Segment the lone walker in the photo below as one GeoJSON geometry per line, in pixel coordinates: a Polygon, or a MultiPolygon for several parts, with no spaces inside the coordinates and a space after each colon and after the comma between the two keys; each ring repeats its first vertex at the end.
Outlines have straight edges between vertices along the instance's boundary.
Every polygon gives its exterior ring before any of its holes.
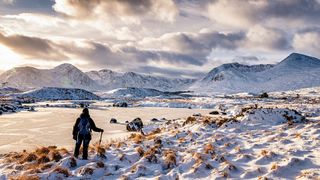
{"type": "Polygon", "coordinates": [[[94,122],[90,117],[88,108],[84,108],[82,113],[78,119],[77,118],[76,122],[73,127],[73,139],[77,141],[76,142],[74,153],[74,155],[77,159],[78,157],[80,148],[82,143],[83,143],[83,159],[86,160],[88,159],[88,149],[91,138],[91,131],[100,132],[102,133],[105,130],[96,127],[95,123],[94,122]]]}

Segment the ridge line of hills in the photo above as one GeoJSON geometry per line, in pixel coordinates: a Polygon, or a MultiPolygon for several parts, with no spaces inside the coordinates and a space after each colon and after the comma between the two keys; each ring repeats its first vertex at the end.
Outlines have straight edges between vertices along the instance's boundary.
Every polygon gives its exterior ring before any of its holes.
{"type": "Polygon", "coordinates": [[[6,87],[11,87],[23,90],[28,90],[36,88],[45,87],[79,88],[94,91],[105,91],[118,88],[134,87],[139,88],[147,88],[156,89],[162,91],[170,91],[191,90],[197,92],[203,92],[210,93],[215,92],[226,93],[249,92],[278,91],[291,90],[309,87],[320,86],[320,60],[314,57],[296,53],[292,53],[287,58],[276,64],[245,65],[237,63],[232,63],[224,64],[213,69],[203,77],[199,79],[186,79],[170,78],[147,75],[132,72],[120,73],[106,69],[95,71],[84,72],[70,64],[62,64],[52,69],[39,69],[32,67],[17,67],[2,73],[0,76],[0,83],[6,83],[6,87]]]}

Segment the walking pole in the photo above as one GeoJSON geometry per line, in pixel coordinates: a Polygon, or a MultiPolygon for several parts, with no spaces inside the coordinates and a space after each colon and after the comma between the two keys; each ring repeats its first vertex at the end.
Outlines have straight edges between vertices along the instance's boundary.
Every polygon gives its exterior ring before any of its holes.
{"type": "Polygon", "coordinates": [[[100,137],[99,143],[99,147],[100,147],[102,140],[102,136],[103,132],[101,132],[100,137]]]}

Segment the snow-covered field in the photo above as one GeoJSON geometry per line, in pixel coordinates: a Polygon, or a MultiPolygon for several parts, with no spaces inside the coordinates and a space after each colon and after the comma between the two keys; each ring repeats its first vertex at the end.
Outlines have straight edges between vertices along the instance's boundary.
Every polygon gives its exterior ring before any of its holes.
{"type": "MultiPolygon", "coordinates": [[[[81,109],[69,108],[36,108],[37,112],[19,112],[21,113],[8,114],[0,116],[0,154],[12,151],[21,151],[25,149],[30,150],[40,146],[56,145],[60,147],[64,147],[71,150],[74,146],[74,142],[72,138],[72,128],[76,118],[81,114],[81,109]]],[[[145,123],[149,123],[152,118],[162,119],[160,118],[172,119],[189,116],[195,113],[208,113],[210,110],[182,109],[154,108],[111,108],[111,107],[105,110],[99,110],[93,109],[89,111],[97,126],[103,128],[105,132],[102,139],[106,141],[113,139],[114,140],[122,140],[130,134],[126,132],[124,125],[114,124],[110,124],[109,122],[111,118],[115,118],[120,122],[130,121],[139,116],[145,123]]],[[[94,132],[93,142],[99,138],[99,134],[94,132]]]]}
{"type": "MultiPolygon", "coordinates": [[[[155,107],[162,103],[178,102],[180,108],[144,107],[120,108],[109,108],[105,110],[92,109],[91,113],[98,127],[105,128],[104,141],[99,148],[96,144],[90,148],[89,160],[75,159],[72,155],[73,141],[71,137],[71,129],[75,119],[80,114],[80,109],[46,108],[39,108],[37,112],[25,112],[0,116],[1,126],[1,141],[0,152],[8,154],[0,155],[0,179],[13,178],[58,179],[152,179],[249,179],[319,179],[320,175],[320,88],[310,88],[292,91],[269,93],[269,98],[258,98],[247,93],[212,97],[197,97],[181,99],[146,99],[139,101],[141,106],[146,106],[147,102],[153,102],[155,107]],[[123,125],[109,123],[110,118],[115,118],[122,122],[129,121],[139,116],[147,124],[153,118],[167,118],[157,123],[146,126],[143,133],[127,133],[123,125]],[[182,107],[182,104],[197,104],[192,108],[200,108],[206,105],[212,105],[211,109],[190,109],[182,107]],[[41,146],[54,146],[58,147],[41,148],[41,146]],[[17,151],[17,153],[6,153],[10,151],[17,151]]],[[[94,134],[93,142],[97,142],[98,134],[94,134]]],[[[104,106],[105,102],[98,102],[94,104],[104,106]]]]}

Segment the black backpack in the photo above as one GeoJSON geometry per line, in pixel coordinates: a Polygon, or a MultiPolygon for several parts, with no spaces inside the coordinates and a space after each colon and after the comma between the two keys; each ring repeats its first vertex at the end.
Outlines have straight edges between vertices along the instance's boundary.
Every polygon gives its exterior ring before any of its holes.
{"type": "Polygon", "coordinates": [[[89,118],[81,117],[80,120],[78,127],[79,129],[79,134],[82,135],[87,135],[91,133],[91,126],[89,120],[89,118]]]}

